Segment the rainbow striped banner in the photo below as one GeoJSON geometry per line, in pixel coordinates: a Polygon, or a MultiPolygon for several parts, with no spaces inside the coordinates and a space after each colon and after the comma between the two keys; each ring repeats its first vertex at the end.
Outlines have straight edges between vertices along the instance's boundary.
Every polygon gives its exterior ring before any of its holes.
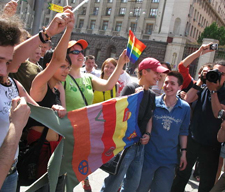
{"type": "Polygon", "coordinates": [[[107,162],[114,156],[121,151],[139,141],[141,134],[137,123],[138,118],[139,106],[143,96],[143,90],[142,92],[128,96],[116,98],[69,112],[64,118],[60,119],[52,109],[34,106],[31,105],[31,117],[60,134],[65,138],[63,140],[64,144],[62,150],[57,149],[53,154],[49,163],[48,174],[51,191],[54,191],[58,176],[67,173],[67,190],[70,191],[81,181],[85,179],[86,177],[97,169],[103,164],[107,162]],[[50,166],[53,161],[57,161],[56,166],[50,166]]]}
{"type": "Polygon", "coordinates": [[[143,51],[146,47],[146,45],[141,42],[141,41],[137,39],[131,30],[129,30],[129,37],[127,47],[127,55],[132,63],[135,63],[138,59],[143,51]]]}

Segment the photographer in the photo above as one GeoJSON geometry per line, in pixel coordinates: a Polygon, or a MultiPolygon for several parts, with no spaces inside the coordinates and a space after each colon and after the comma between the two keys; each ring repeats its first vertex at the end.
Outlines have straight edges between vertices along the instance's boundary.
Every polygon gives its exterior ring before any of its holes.
{"type": "Polygon", "coordinates": [[[202,78],[199,78],[197,82],[187,93],[184,99],[189,103],[196,101],[196,105],[193,112],[192,120],[190,126],[190,135],[188,139],[187,154],[187,161],[188,163],[186,169],[182,171],[178,171],[174,180],[171,192],[183,192],[191,174],[192,168],[197,158],[199,158],[200,168],[200,177],[199,192],[206,192],[210,191],[214,184],[217,171],[220,151],[220,144],[217,140],[217,133],[220,128],[221,120],[218,115],[219,115],[221,110],[224,106],[221,104],[225,104],[225,89],[224,85],[225,79],[225,61],[219,61],[214,64],[213,71],[208,72],[206,75],[206,86],[202,90],[201,86],[203,82],[202,78]]]}

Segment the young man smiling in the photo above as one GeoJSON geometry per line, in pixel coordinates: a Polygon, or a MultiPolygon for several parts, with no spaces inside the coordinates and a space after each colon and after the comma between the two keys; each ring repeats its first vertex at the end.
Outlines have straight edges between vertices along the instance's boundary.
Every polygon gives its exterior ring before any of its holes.
{"type": "Polygon", "coordinates": [[[188,103],[182,100],[176,96],[177,92],[181,89],[183,81],[182,75],[179,72],[173,71],[168,73],[165,79],[164,86],[164,92],[166,93],[161,96],[156,97],[156,107],[153,113],[152,121],[152,125],[151,138],[148,144],[146,144],[145,149],[144,162],[142,170],[142,174],[139,186],[137,192],[148,192],[150,188],[152,192],[169,192],[172,184],[175,172],[175,168],[178,163],[178,158],[177,151],[180,138],[181,153],[179,166],[180,170],[184,170],[187,164],[186,157],[187,138],[190,119],[190,108],[188,103]]]}

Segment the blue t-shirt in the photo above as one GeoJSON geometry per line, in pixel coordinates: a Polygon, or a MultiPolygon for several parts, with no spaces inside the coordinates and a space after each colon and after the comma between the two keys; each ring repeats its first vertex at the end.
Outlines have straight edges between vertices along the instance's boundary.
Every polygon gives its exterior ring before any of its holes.
{"type": "Polygon", "coordinates": [[[184,101],[177,97],[177,103],[171,111],[168,110],[163,100],[164,95],[156,97],[156,107],[153,113],[153,122],[150,141],[145,147],[145,159],[151,163],[159,165],[169,165],[178,164],[177,148],[178,150],[179,136],[182,135],[188,135],[189,131],[188,131],[190,120],[190,107],[188,103],[184,101]]]}

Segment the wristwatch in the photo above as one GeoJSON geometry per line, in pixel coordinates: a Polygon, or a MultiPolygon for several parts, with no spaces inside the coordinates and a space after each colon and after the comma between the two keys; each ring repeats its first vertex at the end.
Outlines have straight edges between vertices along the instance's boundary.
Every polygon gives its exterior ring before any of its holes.
{"type": "Polygon", "coordinates": [[[217,93],[217,91],[213,90],[211,90],[210,93],[211,94],[217,93]]]}
{"type": "Polygon", "coordinates": [[[222,118],[225,111],[222,109],[218,112],[218,117],[216,118],[221,119],[222,118]]]}

